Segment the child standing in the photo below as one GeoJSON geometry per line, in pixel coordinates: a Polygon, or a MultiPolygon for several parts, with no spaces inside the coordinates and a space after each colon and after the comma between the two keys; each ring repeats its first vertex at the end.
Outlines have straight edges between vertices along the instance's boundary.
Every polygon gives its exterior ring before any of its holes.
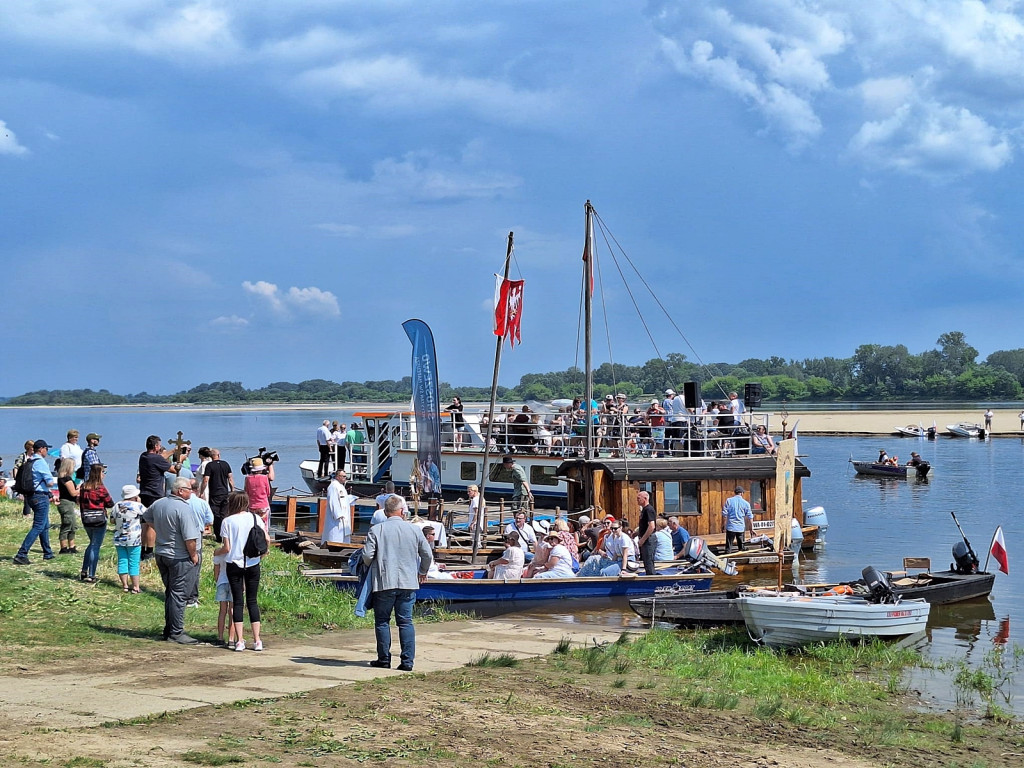
{"type": "Polygon", "coordinates": [[[234,630],[234,625],[231,618],[233,599],[225,565],[227,553],[222,554],[214,554],[213,560],[216,589],[216,594],[215,598],[219,605],[219,610],[217,631],[218,645],[226,647],[233,647],[235,643],[234,630]],[[225,623],[228,625],[228,640],[224,640],[225,623]]]}

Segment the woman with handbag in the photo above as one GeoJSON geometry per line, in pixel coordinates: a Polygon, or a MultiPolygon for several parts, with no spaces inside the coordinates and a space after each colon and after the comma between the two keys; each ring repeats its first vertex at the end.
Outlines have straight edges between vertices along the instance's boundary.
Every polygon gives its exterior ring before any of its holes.
{"type": "Polygon", "coordinates": [[[101,464],[93,464],[90,468],[88,478],[79,489],[79,506],[82,523],[90,542],[85,552],[80,579],[83,583],[93,584],[97,582],[96,573],[100,551],[107,528],[107,510],[113,507],[114,503],[103,483],[105,471],[105,466],[101,464]]]}
{"type": "Polygon", "coordinates": [[[244,651],[246,647],[243,635],[244,610],[248,610],[253,636],[253,650],[262,651],[260,612],[257,599],[259,586],[261,557],[246,556],[245,549],[251,529],[257,525],[266,532],[262,518],[249,510],[249,500],[245,491],[233,491],[228,495],[226,513],[221,528],[222,546],[214,552],[214,556],[223,556],[232,596],[232,620],[236,640],[234,651],[244,651]]]}

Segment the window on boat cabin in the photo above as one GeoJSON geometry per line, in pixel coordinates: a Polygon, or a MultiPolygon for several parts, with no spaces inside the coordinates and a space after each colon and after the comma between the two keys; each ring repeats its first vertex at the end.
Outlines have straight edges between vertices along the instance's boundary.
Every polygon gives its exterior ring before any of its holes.
{"type": "Polygon", "coordinates": [[[503,464],[499,461],[489,467],[489,482],[497,482],[511,484],[512,480],[511,470],[505,468],[503,464]]]}
{"type": "Polygon", "coordinates": [[[751,483],[749,490],[749,502],[754,513],[764,512],[764,482],[751,483]]]}
{"type": "Polygon", "coordinates": [[[558,486],[558,480],[555,476],[556,470],[555,466],[536,465],[531,467],[530,476],[530,482],[531,486],[543,485],[544,486],[558,486]]]}
{"type": "Polygon", "coordinates": [[[464,461],[460,463],[460,479],[464,481],[473,481],[477,479],[477,463],[473,461],[464,461]]]}
{"type": "Polygon", "coordinates": [[[662,513],[666,515],[689,516],[700,516],[700,495],[698,482],[676,482],[666,481],[664,485],[664,501],[662,513]]]}

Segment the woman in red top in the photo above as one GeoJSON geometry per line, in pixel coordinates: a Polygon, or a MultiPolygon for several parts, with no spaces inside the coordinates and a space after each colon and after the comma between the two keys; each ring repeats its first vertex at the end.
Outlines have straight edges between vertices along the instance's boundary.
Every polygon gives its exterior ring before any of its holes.
{"type": "Polygon", "coordinates": [[[89,477],[79,489],[78,502],[84,528],[90,541],[84,555],[81,577],[81,581],[91,584],[97,583],[96,572],[100,551],[107,528],[107,510],[113,507],[114,503],[108,491],[103,484],[105,469],[103,464],[94,464],[90,466],[89,477]]]}
{"type": "Polygon", "coordinates": [[[261,458],[252,458],[250,463],[251,469],[245,480],[245,492],[248,497],[250,510],[261,517],[269,530],[269,523],[272,491],[270,483],[274,481],[274,473],[273,464],[266,466],[261,458]]]}

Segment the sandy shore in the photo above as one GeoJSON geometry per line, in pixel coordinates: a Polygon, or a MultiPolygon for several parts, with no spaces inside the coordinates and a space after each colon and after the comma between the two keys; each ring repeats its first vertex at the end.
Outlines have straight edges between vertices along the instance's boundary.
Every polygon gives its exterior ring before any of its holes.
{"type": "MultiPolygon", "coordinates": [[[[787,421],[787,428],[791,429],[798,421],[798,435],[896,435],[896,426],[923,425],[926,429],[934,423],[940,436],[947,435],[945,425],[963,422],[984,424],[983,412],[976,410],[911,411],[906,410],[880,411],[817,411],[800,413],[791,408],[787,421]]],[[[1024,433],[1020,429],[1019,409],[994,410],[992,437],[1023,437],[1024,433]]],[[[781,431],[781,416],[776,412],[771,412],[772,431],[776,434],[781,431]]]]}

